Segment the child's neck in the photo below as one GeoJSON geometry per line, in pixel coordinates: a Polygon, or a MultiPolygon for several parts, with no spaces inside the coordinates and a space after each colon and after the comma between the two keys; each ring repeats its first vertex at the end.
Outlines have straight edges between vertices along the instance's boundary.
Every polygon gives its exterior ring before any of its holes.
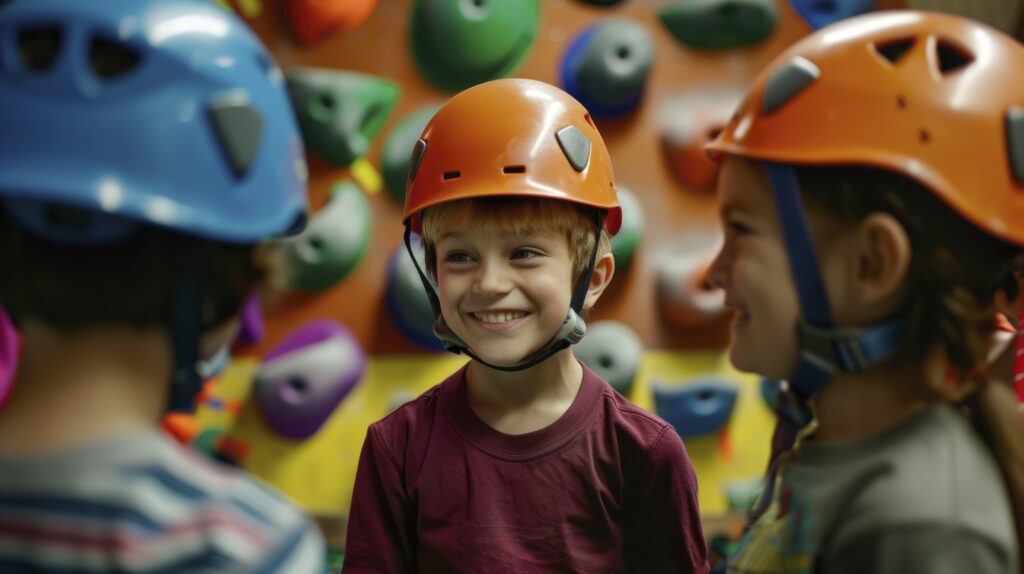
{"type": "Polygon", "coordinates": [[[470,362],[467,372],[468,395],[470,406],[480,419],[493,428],[507,434],[523,434],[541,429],[556,421],[569,409],[581,386],[583,370],[569,348],[556,354],[539,364],[525,370],[513,372],[496,371],[475,361],[470,362]]]}
{"type": "Polygon", "coordinates": [[[170,353],[166,335],[156,329],[142,330],[124,326],[96,328],[74,334],[58,333],[44,326],[29,323],[22,332],[24,343],[14,387],[7,402],[0,410],[0,452],[8,454],[34,454],[64,450],[112,437],[154,428],[158,423],[167,401],[169,391],[170,353]]]}
{"type": "Polygon", "coordinates": [[[913,361],[879,365],[863,373],[844,373],[835,377],[812,399],[818,424],[813,440],[821,443],[854,441],[870,438],[894,427],[921,411],[935,400],[928,395],[921,363],[913,361]]]}

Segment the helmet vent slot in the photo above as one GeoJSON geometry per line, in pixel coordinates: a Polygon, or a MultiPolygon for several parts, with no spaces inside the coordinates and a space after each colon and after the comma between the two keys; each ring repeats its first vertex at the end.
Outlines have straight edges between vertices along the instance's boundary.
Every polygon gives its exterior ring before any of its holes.
{"type": "Polygon", "coordinates": [[[93,72],[99,79],[108,80],[130,73],[138,65],[140,58],[139,52],[121,43],[116,42],[98,36],[93,38],[90,44],[89,62],[93,72]]]}
{"type": "Polygon", "coordinates": [[[903,38],[879,44],[874,45],[876,52],[891,64],[895,64],[906,55],[913,46],[915,42],[915,38],[903,38]]]}
{"type": "Polygon", "coordinates": [[[503,174],[522,174],[526,172],[526,165],[508,165],[503,168],[503,174]]]}
{"type": "Polygon", "coordinates": [[[24,71],[37,72],[44,72],[50,69],[55,62],[60,50],[62,38],[62,32],[60,28],[52,26],[26,28],[19,31],[17,40],[21,67],[24,71]]]}
{"type": "Polygon", "coordinates": [[[454,171],[447,171],[443,173],[443,180],[448,181],[457,179],[461,177],[461,171],[456,170],[454,171]]]}
{"type": "Polygon", "coordinates": [[[946,40],[938,39],[935,45],[936,54],[939,70],[942,74],[947,75],[963,68],[969,65],[974,61],[974,57],[966,50],[946,40]]]}

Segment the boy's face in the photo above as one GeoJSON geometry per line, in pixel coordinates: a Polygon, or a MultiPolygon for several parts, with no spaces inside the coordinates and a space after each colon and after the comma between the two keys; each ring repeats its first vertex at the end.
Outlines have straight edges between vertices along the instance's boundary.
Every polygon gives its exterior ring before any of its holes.
{"type": "Polygon", "coordinates": [[[447,325],[484,361],[501,366],[513,365],[548,342],[565,320],[571,300],[573,266],[567,238],[557,232],[541,232],[524,235],[500,228],[471,225],[455,230],[442,229],[436,242],[437,280],[441,310],[447,325]]]}

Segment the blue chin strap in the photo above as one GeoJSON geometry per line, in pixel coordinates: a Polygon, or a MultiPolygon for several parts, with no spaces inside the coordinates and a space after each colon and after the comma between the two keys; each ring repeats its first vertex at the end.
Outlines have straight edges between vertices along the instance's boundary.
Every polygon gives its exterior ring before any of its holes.
{"type": "Polygon", "coordinates": [[[907,333],[906,322],[901,318],[895,318],[861,328],[843,329],[835,328],[826,291],[819,268],[795,172],[790,166],[766,162],[762,165],[768,177],[785,241],[789,260],[802,314],[799,326],[799,343],[800,353],[797,366],[788,381],[790,389],[803,401],[808,400],[838,372],[861,372],[887,359],[902,349],[907,333]]]}
{"type": "Polygon", "coordinates": [[[901,316],[860,328],[836,328],[818,263],[794,169],[788,165],[764,162],[762,166],[768,178],[786,246],[787,254],[802,314],[798,329],[799,355],[796,367],[779,394],[776,410],[779,417],[772,441],[772,453],[763,491],[758,504],[751,514],[751,523],[766,510],[772,498],[780,455],[792,448],[799,430],[808,424],[812,417],[807,402],[838,372],[861,372],[893,356],[903,348],[908,334],[906,321],[901,316]]]}

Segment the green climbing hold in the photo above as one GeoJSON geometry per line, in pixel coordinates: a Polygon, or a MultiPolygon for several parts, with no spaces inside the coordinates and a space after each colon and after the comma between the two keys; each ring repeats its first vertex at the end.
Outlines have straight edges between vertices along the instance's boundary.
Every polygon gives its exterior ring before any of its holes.
{"type": "Polygon", "coordinates": [[[658,18],[677,40],[693,48],[704,50],[727,50],[756,44],[768,38],[774,30],[779,18],[775,0],[687,0],[658,9],[658,18]]]}
{"type": "Polygon", "coordinates": [[[529,51],[537,34],[539,18],[539,0],[416,0],[411,15],[411,44],[417,66],[428,81],[440,89],[456,92],[483,82],[504,77],[517,68],[529,51]]]}
{"type": "Polygon", "coordinates": [[[288,71],[287,82],[306,146],[323,159],[335,165],[348,166],[367,153],[374,139],[388,119],[398,99],[399,89],[394,82],[363,74],[314,68],[301,68],[288,71]]]}
{"type": "Polygon", "coordinates": [[[333,286],[350,274],[359,264],[366,252],[370,241],[372,222],[369,204],[362,190],[353,181],[345,181],[335,185],[331,192],[331,198],[325,206],[315,213],[306,229],[297,236],[281,240],[288,272],[289,283],[292,288],[304,291],[321,291],[333,286]]]}

